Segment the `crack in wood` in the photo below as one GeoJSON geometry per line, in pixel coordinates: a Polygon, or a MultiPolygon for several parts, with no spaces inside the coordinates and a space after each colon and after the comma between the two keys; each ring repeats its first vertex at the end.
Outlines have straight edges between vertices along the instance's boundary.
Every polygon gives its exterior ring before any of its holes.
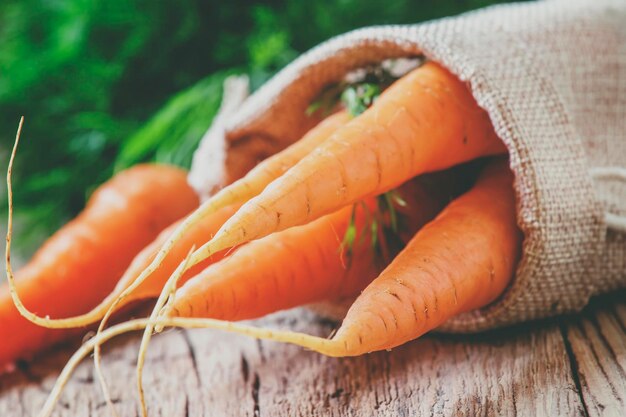
{"type": "Polygon", "coordinates": [[[570,364],[571,374],[573,380],[576,388],[576,392],[580,399],[582,406],[582,411],[585,417],[589,417],[590,416],[588,408],[583,394],[579,371],[577,362],[572,347],[571,343],[567,335],[567,331],[564,323],[560,323],[559,328],[568,358],[569,364],[570,364]]]}
{"type": "MultiPolygon", "coordinates": [[[[108,405],[106,401],[102,401],[97,403],[96,403],[93,409],[96,410],[100,409],[108,405]]],[[[113,404],[117,404],[121,403],[121,399],[119,398],[112,398],[111,401],[113,404]]],[[[90,407],[89,407],[90,409],[92,408],[90,407]]]]}
{"type": "Polygon", "coordinates": [[[259,399],[260,379],[259,374],[255,372],[253,381],[252,386],[252,391],[251,393],[253,401],[253,416],[256,417],[260,417],[260,406],[259,399]]]}
{"type": "Polygon", "coordinates": [[[241,370],[243,378],[244,383],[247,383],[249,378],[249,364],[244,354],[242,352],[241,357],[241,370]]]}
{"type": "Polygon", "coordinates": [[[263,344],[261,339],[255,339],[256,343],[259,353],[261,361],[261,363],[265,363],[266,361],[266,359],[263,344]]]}
{"type": "MultiPolygon", "coordinates": [[[[604,332],[603,327],[597,319],[597,316],[593,317],[588,318],[592,324],[596,335],[606,349],[609,353],[611,357],[612,361],[619,365],[615,368],[626,380],[626,373],[619,363],[618,354],[614,349],[604,332]]],[[[599,366],[602,365],[598,362],[599,366]]],[[[615,397],[618,397],[617,393],[615,397]]]]}
{"type": "Polygon", "coordinates": [[[336,399],[340,397],[343,394],[344,390],[343,388],[338,388],[328,396],[330,397],[328,398],[336,399]]]}
{"type": "MultiPolygon", "coordinates": [[[[622,332],[626,334],[626,317],[623,318],[619,310],[619,305],[615,304],[611,310],[609,310],[615,318],[622,332]]],[[[626,297],[626,290],[624,293],[624,297],[626,297]]]]}
{"type": "Polygon", "coordinates": [[[189,334],[187,329],[182,329],[181,331],[182,337],[186,344],[188,348],[189,354],[196,379],[199,385],[201,383],[200,373],[199,371],[197,361],[195,348],[192,343],[190,339],[189,334]]]}
{"type": "MultiPolygon", "coordinates": [[[[586,337],[586,341],[589,346],[591,354],[598,369],[604,378],[606,382],[610,388],[615,398],[619,398],[619,394],[616,389],[610,378],[608,373],[603,364],[596,350],[592,344],[589,335],[582,324],[580,324],[577,326],[581,333],[586,337]]],[[[596,331],[594,335],[598,337],[599,341],[606,345],[608,342],[601,335],[600,331],[596,331]]],[[[580,375],[580,369],[579,372],[580,375]]]]}

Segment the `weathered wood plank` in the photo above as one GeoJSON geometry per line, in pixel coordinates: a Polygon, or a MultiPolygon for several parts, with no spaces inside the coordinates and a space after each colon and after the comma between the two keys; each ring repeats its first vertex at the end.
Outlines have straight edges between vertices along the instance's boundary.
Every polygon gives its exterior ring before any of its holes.
{"type": "Polygon", "coordinates": [[[566,328],[566,335],[572,351],[585,405],[591,416],[618,417],[626,416],[626,303],[624,293],[610,300],[602,300],[602,308],[594,307],[590,308],[584,319],[568,324],[566,328]]]}
{"type": "MultiPolygon", "coordinates": [[[[149,353],[145,379],[151,416],[175,417],[236,415],[249,416],[451,416],[584,416],[584,409],[573,379],[566,349],[558,324],[544,323],[476,336],[430,336],[390,352],[377,353],[357,358],[331,359],[296,347],[257,341],[234,335],[210,331],[170,331],[155,338],[149,353]]],[[[61,349],[8,377],[0,378],[0,416],[31,416],[39,409],[58,372],[60,366],[68,357],[68,349],[61,349]]],[[[113,396],[122,416],[136,416],[134,369],[138,337],[133,335],[114,342],[107,348],[104,365],[113,396]]],[[[91,363],[84,363],[79,369],[62,398],[62,405],[56,409],[56,416],[110,416],[94,381],[91,363]]],[[[264,320],[264,324],[292,327],[321,334],[328,334],[332,327],[308,313],[300,311],[279,314],[264,320]]]]}

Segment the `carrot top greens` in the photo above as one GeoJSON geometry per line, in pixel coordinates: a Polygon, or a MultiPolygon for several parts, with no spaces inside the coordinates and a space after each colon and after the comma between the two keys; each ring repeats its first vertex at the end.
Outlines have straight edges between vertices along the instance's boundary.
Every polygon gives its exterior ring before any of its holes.
{"type": "Polygon", "coordinates": [[[386,262],[390,261],[388,252],[391,246],[403,245],[399,235],[399,226],[402,221],[398,212],[398,206],[403,208],[408,205],[397,189],[395,189],[377,196],[375,208],[373,210],[365,203],[361,201],[353,205],[350,221],[341,243],[340,250],[347,256],[347,265],[349,266],[355,247],[364,244],[366,236],[370,235],[370,243],[371,249],[376,257],[377,261],[386,262]],[[356,219],[357,210],[364,210],[366,219],[361,231],[357,230],[356,219]]]}
{"type": "Polygon", "coordinates": [[[347,74],[342,81],[327,86],[309,106],[306,110],[306,114],[310,116],[320,111],[323,116],[329,115],[340,102],[354,118],[370,107],[382,92],[395,81],[411,70],[423,64],[424,58],[420,56],[413,58],[403,58],[386,60],[379,64],[357,69],[347,74]]]}
{"type": "Polygon", "coordinates": [[[381,92],[381,88],[379,85],[370,83],[363,83],[352,86],[348,86],[341,95],[341,100],[345,105],[351,115],[356,116],[362,113],[373,104],[373,102],[377,99],[381,92]]]}
{"type": "MultiPolygon", "coordinates": [[[[353,117],[360,115],[373,105],[384,89],[407,72],[425,62],[422,57],[412,59],[385,60],[379,65],[356,70],[348,74],[344,80],[323,90],[319,97],[306,110],[307,115],[311,115],[321,110],[325,116],[330,113],[340,102],[353,117]]],[[[395,206],[405,207],[406,203],[397,190],[392,190],[377,197],[376,208],[372,213],[365,203],[357,203],[353,208],[351,221],[342,241],[341,250],[345,251],[349,262],[355,244],[361,244],[369,231],[372,250],[380,259],[385,260],[385,252],[391,240],[398,242],[398,214],[395,206]],[[357,204],[367,213],[368,220],[365,227],[370,229],[361,231],[359,240],[355,242],[357,235],[355,221],[357,204]]]]}

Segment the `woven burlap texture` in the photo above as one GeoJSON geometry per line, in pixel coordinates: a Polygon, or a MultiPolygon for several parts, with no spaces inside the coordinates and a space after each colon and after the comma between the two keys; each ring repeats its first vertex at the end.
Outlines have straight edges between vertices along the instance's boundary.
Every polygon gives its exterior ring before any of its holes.
{"type": "Polygon", "coordinates": [[[472,332],[578,310],[585,306],[590,296],[626,286],[626,239],[623,233],[607,229],[604,219],[606,211],[619,215],[626,215],[626,186],[616,181],[591,179],[590,168],[626,166],[626,0],[559,1],[555,0],[493,7],[451,18],[411,26],[385,26],[361,29],[333,39],[301,56],[245,101],[215,129],[209,131],[203,141],[204,147],[214,150],[210,165],[200,151],[194,161],[193,173],[204,180],[193,182],[199,191],[206,192],[225,181],[225,165],[229,151],[253,141],[265,141],[277,150],[296,140],[310,124],[305,113],[306,107],[324,87],[339,80],[350,70],[388,58],[423,54],[445,66],[468,84],[477,101],[489,114],[497,133],[509,149],[511,167],[515,174],[518,224],[524,233],[523,255],[514,280],[504,295],[489,307],[459,316],[444,325],[444,331],[472,332]]]}

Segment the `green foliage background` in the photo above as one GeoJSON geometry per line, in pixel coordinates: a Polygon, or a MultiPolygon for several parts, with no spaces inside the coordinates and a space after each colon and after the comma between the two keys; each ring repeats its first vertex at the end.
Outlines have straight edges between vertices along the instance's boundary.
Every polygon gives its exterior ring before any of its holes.
{"type": "Polygon", "coordinates": [[[227,74],[235,72],[248,73],[255,88],[299,54],[332,36],[367,25],[412,23],[459,13],[501,1],[473,0],[369,0],[272,1],[232,0],[227,2],[206,0],[3,0],[0,4],[0,144],[4,168],[20,115],[26,119],[16,166],[15,188],[16,210],[21,222],[20,243],[32,246],[81,210],[90,192],[117,170],[141,161],[154,160],[188,166],[192,150],[209,125],[221,99],[221,83],[227,74]]]}

